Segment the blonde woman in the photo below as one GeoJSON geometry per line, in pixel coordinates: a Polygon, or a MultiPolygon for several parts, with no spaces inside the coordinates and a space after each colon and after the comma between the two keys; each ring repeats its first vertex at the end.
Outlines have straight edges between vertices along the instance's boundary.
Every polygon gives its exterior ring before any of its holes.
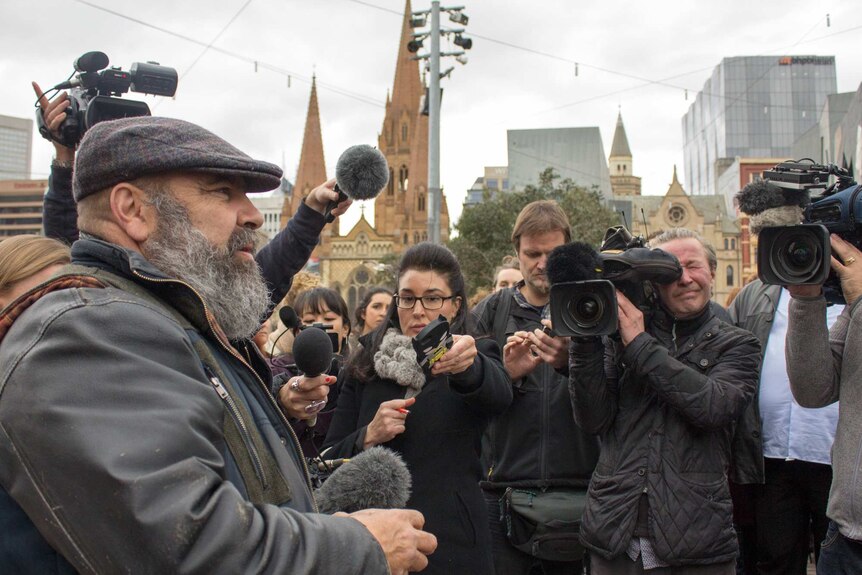
{"type": "Polygon", "coordinates": [[[68,246],[54,239],[33,235],[18,235],[0,241],[0,308],[5,308],[18,297],[46,280],[63,266],[70,262],[70,251],[68,246]]]}

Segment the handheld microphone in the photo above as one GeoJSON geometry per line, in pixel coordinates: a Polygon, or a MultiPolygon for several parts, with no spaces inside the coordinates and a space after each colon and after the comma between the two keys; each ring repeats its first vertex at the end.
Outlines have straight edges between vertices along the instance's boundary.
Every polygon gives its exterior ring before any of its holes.
{"type": "Polygon", "coordinates": [[[335,470],[332,474],[314,494],[321,513],[331,514],[339,511],[349,513],[369,508],[386,509],[404,508],[410,498],[412,482],[411,475],[401,456],[392,450],[381,446],[375,446],[353,457],[335,470]]]}
{"type": "Polygon", "coordinates": [[[552,251],[547,260],[547,275],[551,285],[572,282],[600,279],[603,266],[599,253],[591,246],[583,242],[571,242],[571,243],[559,246],[552,251]]]}
{"type": "MultiPolygon", "coordinates": [[[[314,378],[328,371],[331,367],[333,356],[333,347],[328,333],[322,329],[316,328],[310,328],[301,331],[296,337],[293,344],[293,353],[296,366],[307,377],[314,378]]],[[[316,416],[308,420],[307,425],[312,428],[317,424],[316,416]]]]}
{"type": "Polygon", "coordinates": [[[327,222],[332,222],[335,217],[330,213],[339,203],[349,198],[356,200],[366,200],[375,198],[383,189],[389,181],[389,168],[386,159],[379,150],[371,146],[362,144],[352,146],[343,152],[336,164],[336,177],[337,183],[335,189],[339,194],[338,200],[333,201],[328,204],[324,214],[327,222]]]}

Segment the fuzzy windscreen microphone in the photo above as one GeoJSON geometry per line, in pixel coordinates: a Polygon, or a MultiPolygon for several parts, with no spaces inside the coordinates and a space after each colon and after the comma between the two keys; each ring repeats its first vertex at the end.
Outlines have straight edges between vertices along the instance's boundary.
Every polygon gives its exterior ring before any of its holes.
{"type": "Polygon", "coordinates": [[[365,509],[395,509],[405,507],[411,493],[412,480],[408,469],[401,456],[392,450],[381,446],[375,446],[360,453],[335,470],[332,474],[314,494],[321,513],[331,514],[339,511],[349,513],[365,509]]]}
{"type": "Polygon", "coordinates": [[[559,246],[552,251],[548,258],[547,265],[547,273],[549,281],[552,285],[569,282],[600,279],[602,270],[602,263],[599,253],[591,246],[583,242],[571,242],[571,243],[559,246]]]}
{"type": "Polygon", "coordinates": [[[325,214],[328,222],[332,221],[331,211],[339,202],[349,198],[356,200],[367,200],[375,198],[386,186],[389,180],[389,167],[384,155],[377,149],[369,145],[353,145],[343,152],[336,164],[336,191],[340,193],[339,201],[329,204],[325,214]]]}
{"type": "Polygon", "coordinates": [[[795,225],[802,222],[804,208],[810,204],[810,194],[808,190],[801,190],[780,188],[766,181],[760,180],[747,184],[736,196],[740,210],[749,216],[751,233],[758,234],[764,227],[795,225]]]}

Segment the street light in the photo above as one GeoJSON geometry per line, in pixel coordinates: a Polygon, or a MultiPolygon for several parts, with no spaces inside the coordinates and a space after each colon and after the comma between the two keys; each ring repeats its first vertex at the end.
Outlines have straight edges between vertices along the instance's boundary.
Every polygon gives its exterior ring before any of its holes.
{"type": "Polygon", "coordinates": [[[440,67],[440,58],[452,56],[462,65],[468,63],[464,50],[472,49],[472,39],[462,36],[463,29],[449,30],[440,28],[440,11],[448,12],[450,21],[455,22],[463,26],[468,24],[469,18],[463,12],[464,6],[441,7],[438,0],[432,0],[430,10],[412,12],[411,23],[412,27],[420,27],[426,24],[428,14],[432,15],[430,32],[413,33],[413,39],[408,42],[407,49],[413,54],[423,47],[423,39],[428,36],[431,40],[429,53],[415,55],[414,60],[428,60],[429,84],[427,95],[429,125],[428,174],[428,239],[435,243],[440,243],[440,228],[439,223],[441,200],[439,154],[440,156],[440,79],[451,76],[452,66],[441,74],[440,67]],[[440,53],[440,35],[453,36],[453,43],[463,50],[440,53]]]}

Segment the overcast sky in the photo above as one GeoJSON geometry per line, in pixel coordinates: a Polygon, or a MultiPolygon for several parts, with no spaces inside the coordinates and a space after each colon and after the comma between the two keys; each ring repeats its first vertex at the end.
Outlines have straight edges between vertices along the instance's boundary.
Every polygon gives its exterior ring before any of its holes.
{"type": "MultiPolygon", "coordinates": [[[[608,155],[618,110],[622,113],[634,159],[634,174],[642,177],[643,194],[665,194],[676,163],[683,185],[681,119],[722,56],[811,54],[836,56],[839,91],[855,91],[862,80],[862,13],[857,0],[784,1],[580,2],[576,0],[466,0],[467,32],[475,38],[467,66],[456,65],[451,77],[443,81],[441,177],[453,221],[457,220],[466,191],[487,166],[506,165],[506,129],[599,126],[608,155]]],[[[322,129],[328,172],[334,174],[335,163],[344,148],[360,142],[375,145],[383,119],[386,91],[392,87],[404,2],[400,0],[146,0],[0,0],[0,114],[33,118],[31,79],[46,87],[66,79],[77,56],[92,49],[107,52],[112,64],[128,70],[132,62],[149,60],[177,68],[181,76],[176,99],[146,97],[154,114],[182,118],[205,126],[253,156],[282,165],[291,182],[296,176],[312,72],[317,73],[322,129]]],[[[32,177],[46,177],[53,148],[35,135],[32,177]]],[[[430,0],[415,0],[413,10],[430,9],[430,0]]],[[[142,95],[129,93],[124,98],[142,99],[142,95]]]]}

